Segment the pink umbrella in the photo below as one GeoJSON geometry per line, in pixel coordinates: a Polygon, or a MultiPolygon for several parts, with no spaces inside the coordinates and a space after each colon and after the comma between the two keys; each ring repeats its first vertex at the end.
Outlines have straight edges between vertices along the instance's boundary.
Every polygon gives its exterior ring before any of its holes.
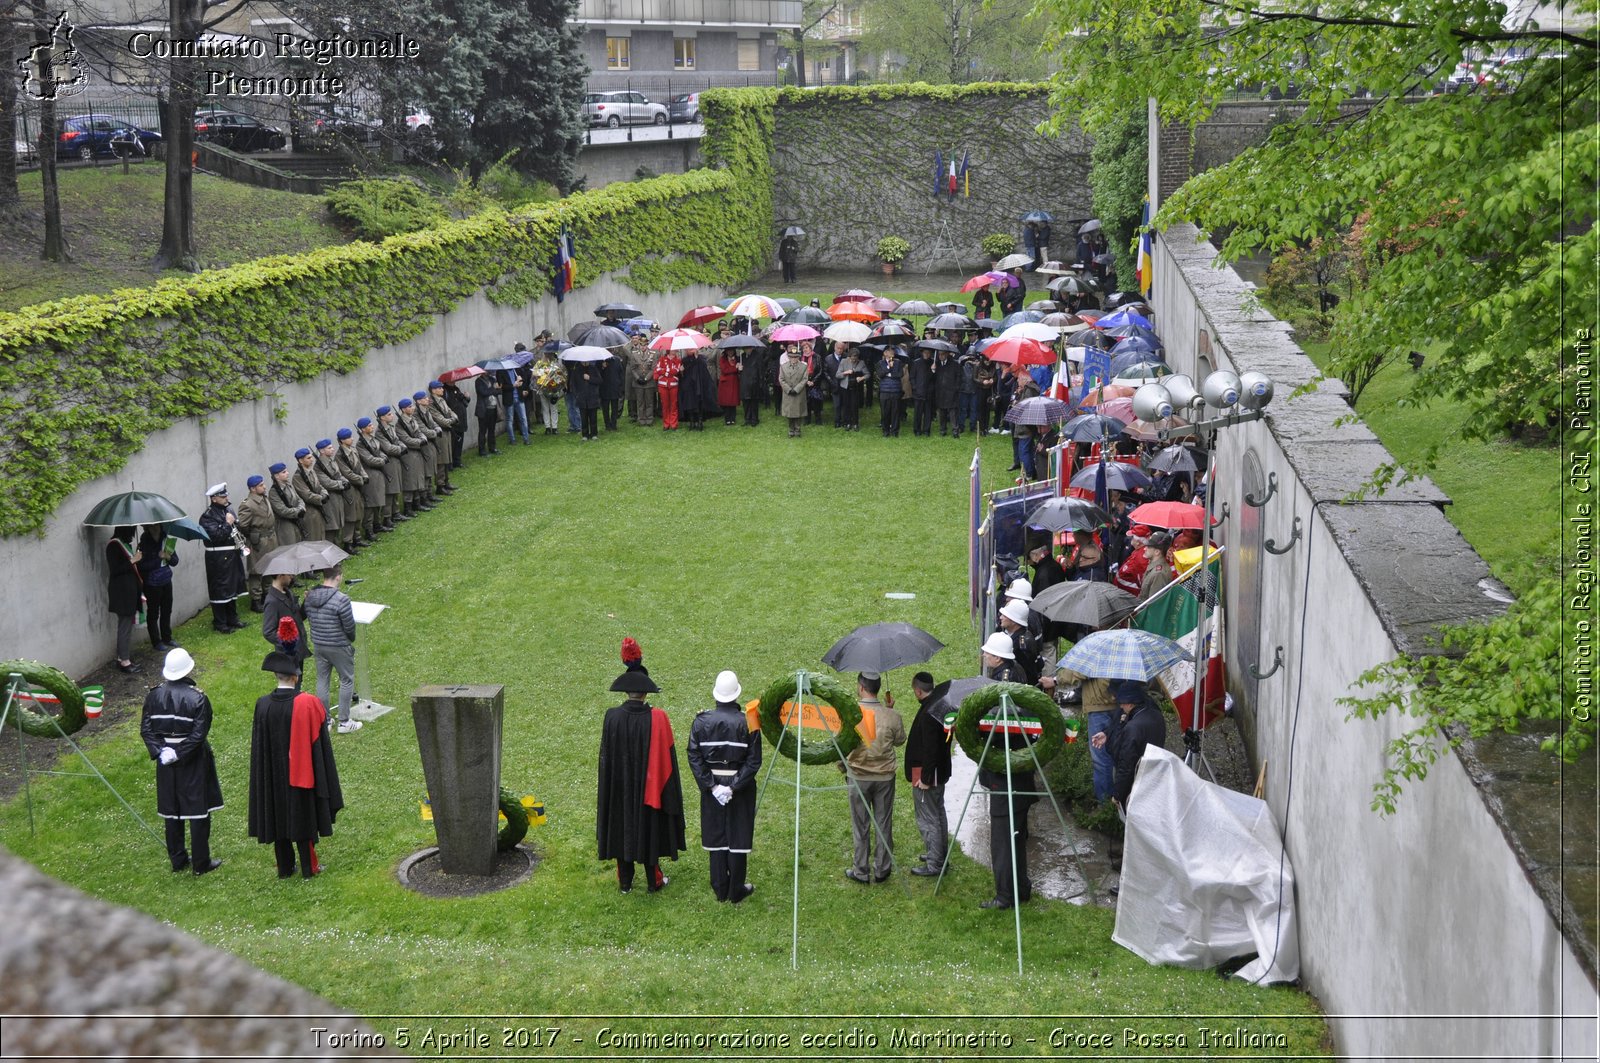
{"type": "Polygon", "coordinates": [[[835,304],[848,301],[869,301],[875,298],[874,294],[869,291],[862,289],[850,289],[838,294],[833,300],[835,304]]]}
{"type": "Polygon", "coordinates": [[[713,341],[703,333],[690,328],[678,328],[663,333],[650,343],[650,349],[660,351],[694,350],[710,346],[713,341]]]}
{"type": "Polygon", "coordinates": [[[1019,283],[1018,279],[1011,274],[997,271],[989,271],[973,277],[963,284],[961,292],[969,292],[993,285],[999,285],[1004,287],[1015,286],[1019,283]]]}
{"type": "Polygon", "coordinates": [[[892,312],[898,308],[900,304],[896,300],[886,297],[877,297],[868,301],[868,305],[873,309],[885,314],[892,312]]]}
{"type": "Polygon", "coordinates": [[[797,342],[816,338],[819,334],[817,330],[805,325],[797,324],[789,324],[780,326],[772,331],[770,338],[776,342],[797,342]]]}
{"type": "Polygon", "coordinates": [[[1115,397],[1106,399],[1098,405],[1097,412],[1102,415],[1116,418],[1131,424],[1138,419],[1133,411],[1132,399],[1125,397],[1115,397]]]}

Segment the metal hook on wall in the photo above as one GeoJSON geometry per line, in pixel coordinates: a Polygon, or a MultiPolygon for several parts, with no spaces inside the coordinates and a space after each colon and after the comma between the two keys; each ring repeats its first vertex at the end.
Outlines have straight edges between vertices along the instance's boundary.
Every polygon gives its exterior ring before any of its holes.
{"type": "Polygon", "coordinates": [[[1213,519],[1216,525],[1220,526],[1226,522],[1230,515],[1230,508],[1229,503],[1223,502],[1220,508],[1220,512],[1215,515],[1213,519]]]}
{"type": "Polygon", "coordinates": [[[1259,672],[1256,665],[1247,666],[1249,673],[1258,681],[1268,679],[1279,671],[1283,664],[1283,648],[1280,644],[1275,650],[1273,666],[1266,673],[1259,672]]]}
{"type": "Polygon", "coordinates": [[[1263,549],[1274,555],[1280,555],[1288,553],[1300,538],[1302,531],[1302,521],[1300,517],[1296,516],[1293,521],[1291,537],[1282,547],[1277,546],[1276,541],[1269,539],[1262,543],[1263,549]]]}
{"type": "Polygon", "coordinates": [[[1278,487],[1275,472],[1269,472],[1266,491],[1259,499],[1247,493],[1244,497],[1245,504],[1255,508],[1262,508],[1276,494],[1278,487]]]}

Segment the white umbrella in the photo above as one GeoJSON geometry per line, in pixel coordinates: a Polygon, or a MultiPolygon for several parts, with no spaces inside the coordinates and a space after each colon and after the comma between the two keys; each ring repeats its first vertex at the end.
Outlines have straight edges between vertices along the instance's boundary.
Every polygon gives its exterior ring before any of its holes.
{"type": "Polygon", "coordinates": [[[870,327],[864,323],[852,321],[839,321],[831,325],[823,331],[822,335],[827,339],[849,343],[859,343],[867,339],[871,332],[870,327]]]}
{"type": "Polygon", "coordinates": [[[580,345],[569,348],[560,354],[560,359],[564,361],[579,362],[598,362],[613,357],[612,353],[604,348],[580,345]]]}
{"type": "Polygon", "coordinates": [[[1020,322],[1002,331],[999,335],[999,339],[1016,338],[1024,338],[1047,344],[1053,344],[1058,338],[1061,330],[1057,327],[1046,325],[1041,322],[1020,322]]]}

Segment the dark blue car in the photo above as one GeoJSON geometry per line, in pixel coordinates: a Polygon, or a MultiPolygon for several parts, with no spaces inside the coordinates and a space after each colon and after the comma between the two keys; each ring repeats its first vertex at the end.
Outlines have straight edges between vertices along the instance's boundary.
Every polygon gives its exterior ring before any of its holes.
{"type": "Polygon", "coordinates": [[[96,157],[120,157],[126,151],[137,157],[152,155],[155,145],[163,141],[160,133],[140,128],[116,117],[100,114],[70,116],[62,121],[56,148],[58,158],[73,158],[89,161],[96,157]]]}

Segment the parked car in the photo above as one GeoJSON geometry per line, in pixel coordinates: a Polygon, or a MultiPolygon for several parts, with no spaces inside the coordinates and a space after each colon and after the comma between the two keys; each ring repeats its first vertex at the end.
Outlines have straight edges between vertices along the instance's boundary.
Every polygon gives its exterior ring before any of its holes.
{"type": "Polygon", "coordinates": [[[670,120],[674,123],[682,122],[695,123],[700,122],[699,93],[690,93],[676,96],[672,98],[669,108],[670,120]]]}
{"type": "Polygon", "coordinates": [[[159,132],[143,129],[116,117],[100,114],[87,114],[63,118],[56,143],[57,158],[76,158],[87,162],[96,157],[119,157],[120,151],[131,150],[134,155],[150,155],[163,138],[159,132]]]}
{"type": "Polygon", "coordinates": [[[255,117],[237,111],[212,111],[197,112],[195,123],[196,140],[214,143],[237,152],[270,151],[283,150],[288,140],[282,129],[265,124],[255,117]]]}
{"type": "Polygon", "coordinates": [[[381,137],[382,121],[356,106],[347,104],[314,104],[296,106],[291,109],[290,136],[297,150],[310,151],[330,151],[341,142],[363,147],[375,146],[381,137]]]}
{"type": "Polygon", "coordinates": [[[652,102],[641,93],[626,91],[591,93],[585,97],[584,111],[591,126],[619,127],[625,123],[665,125],[670,121],[667,106],[652,102]]]}

